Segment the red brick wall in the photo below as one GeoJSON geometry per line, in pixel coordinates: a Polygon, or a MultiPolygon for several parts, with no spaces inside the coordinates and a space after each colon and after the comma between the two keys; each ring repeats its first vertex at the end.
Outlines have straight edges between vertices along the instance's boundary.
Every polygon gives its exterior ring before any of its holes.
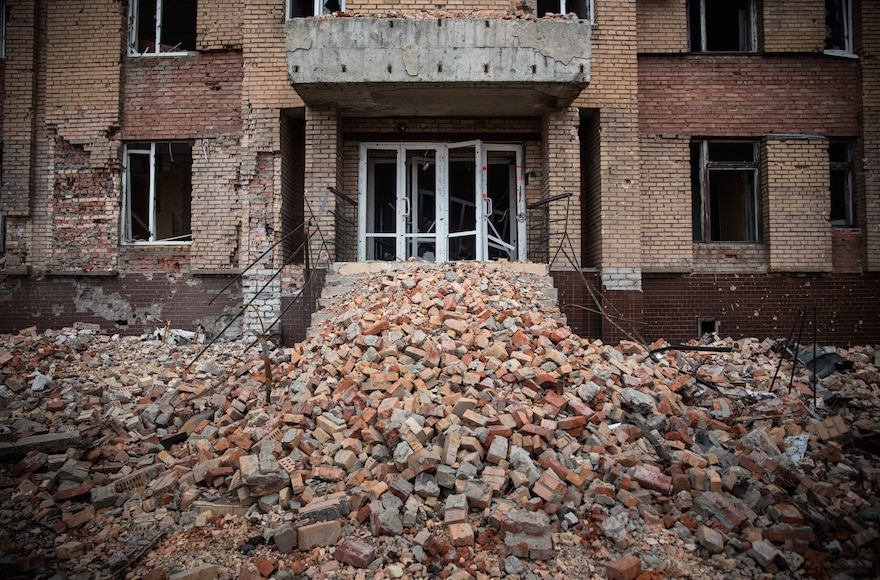
{"type": "Polygon", "coordinates": [[[282,343],[287,346],[291,346],[296,343],[305,340],[307,330],[311,323],[311,314],[316,310],[316,306],[326,279],[326,270],[312,270],[312,279],[309,285],[296,300],[296,304],[289,305],[294,299],[288,295],[282,297],[281,302],[282,312],[287,309],[281,320],[282,343]]]}
{"type": "Polygon", "coordinates": [[[844,137],[859,134],[858,61],[817,55],[732,56],[678,55],[639,55],[639,128],[642,133],[712,136],[757,136],[767,133],[805,133],[844,137]]]}
{"type": "Polygon", "coordinates": [[[170,58],[126,58],[123,67],[123,119],[122,140],[146,140],[185,139],[236,134],[241,131],[241,83],[243,74],[241,53],[229,51],[170,58]]]}
{"type": "Polygon", "coordinates": [[[118,249],[119,213],[117,190],[118,182],[108,168],[92,168],[89,155],[82,146],[76,146],[59,139],[55,147],[55,166],[52,221],[52,255],[49,265],[50,271],[72,272],[111,271],[116,268],[118,249]]]}
{"type": "Polygon", "coordinates": [[[863,239],[861,229],[857,228],[832,228],[832,258],[834,271],[838,273],[859,273],[863,271],[862,247],[863,239]]]}
{"type": "Polygon", "coordinates": [[[162,320],[170,321],[172,328],[194,331],[200,323],[215,331],[221,330],[224,323],[241,308],[239,289],[237,284],[226,291],[209,307],[207,302],[231,280],[231,276],[216,276],[193,278],[185,274],[174,275],[172,262],[171,271],[159,281],[151,274],[134,274],[110,279],[58,277],[14,277],[7,280],[12,289],[0,295],[0,307],[4,314],[0,318],[0,333],[9,333],[34,325],[40,333],[48,328],[57,329],[79,322],[98,324],[109,333],[137,335],[154,329],[154,322],[146,318],[152,313],[162,320]],[[121,317],[127,312],[126,325],[117,324],[115,320],[95,312],[91,307],[101,308],[109,304],[114,305],[115,314],[121,317]]]}
{"type": "Polygon", "coordinates": [[[676,343],[697,337],[700,319],[714,318],[720,321],[719,334],[736,338],[748,336],[778,338],[787,336],[799,307],[818,306],[818,343],[845,346],[855,344],[875,344],[880,342],[880,276],[854,274],[812,275],[719,274],[684,276],[660,274],[644,274],[642,282],[644,301],[645,338],[650,341],[662,338],[676,343]]]}

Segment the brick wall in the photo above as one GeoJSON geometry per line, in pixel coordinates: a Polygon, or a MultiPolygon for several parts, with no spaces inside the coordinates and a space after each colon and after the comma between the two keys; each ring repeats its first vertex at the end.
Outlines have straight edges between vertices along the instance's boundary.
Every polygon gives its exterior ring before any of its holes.
{"type": "Polygon", "coordinates": [[[863,271],[864,265],[864,261],[862,257],[862,231],[858,228],[850,228],[836,227],[832,229],[832,254],[833,268],[835,273],[859,273],[863,271]]]}
{"type": "MultiPolygon", "coordinates": [[[[558,302],[560,309],[565,316],[569,325],[575,333],[582,337],[595,338],[601,338],[601,316],[595,312],[597,308],[581,278],[581,274],[571,269],[550,270],[558,293],[558,302]]],[[[599,288],[598,272],[594,270],[585,270],[581,273],[594,288],[599,288]]]]}
{"type": "MultiPolygon", "coordinates": [[[[630,267],[640,263],[641,237],[640,228],[641,216],[639,180],[638,87],[638,48],[636,4],[635,0],[612,0],[599,3],[596,10],[596,26],[592,29],[591,79],[589,85],[574,102],[574,106],[584,109],[599,109],[599,157],[600,189],[598,214],[600,221],[598,227],[602,239],[614,243],[602,243],[598,249],[594,238],[589,244],[588,257],[599,252],[598,261],[592,256],[590,264],[601,267],[630,267]]],[[[582,218],[587,222],[596,220],[595,213],[582,218]]]]}
{"type": "Polygon", "coordinates": [[[287,68],[285,10],[285,2],[281,0],[249,0],[245,3],[242,18],[244,73],[244,83],[242,97],[245,108],[289,108],[300,107],[304,104],[292,87],[288,79],[287,68]]]}
{"type": "Polygon", "coordinates": [[[866,268],[871,271],[880,271],[880,193],[880,119],[880,4],[863,0],[855,2],[854,12],[858,17],[855,28],[856,49],[860,57],[858,62],[860,69],[859,81],[862,104],[860,123],[862,138],[856,144],[856,202],[859,224],[863,231],[865,251],[867,258],[866,268]]]}
{"type": "Polygon", "coordinates": [[[195,273],[214,274],[234,272],[239,269],[239,246],[241,234],[242,211],[238,179],[239,149],[237,140],[233,138],[197,139],[193,145],[192,186],[191,212],[192,218],[192,268],[195,273]]]}
{"type": "Polygon", "coordinates": [[[765,0],[759,4],[764,8],[761,15],[763,22],[763,50],[768,53],[779,52],[794,52],[815,53],[824,51],[825,29],[825,21],[824,2],[820,0],[799,1],[785,0],[765,0]]]}
{"type": "Polygon", "coordinates": [[[828,161],[827,140],[803,140],[763,139],[761,147],[761,164],[760,177],[765,195],[767,225],[764,236],[769,246],[771,271],[830,271],[832,267],[831,226],[828,221],[830,210],[830,171],[828,161]]]}
{"type": "MultiPolygon", "coordinates": [[[[326,269],[312,270],[312,278],[302,295],[294,299],[292,292],[286,291],[281,302],[282,310],[286,310],[281,320],[282,343],[286,346],[291,346],[296,343],[305,340],[307,330],[311,324],[311,315],[316,309],[326,277],[326,269]]],[[[298,268],[299,279],[296,286],[301,288],[304,283],[302,276],[302,270],[298,268]]]]}
{"type": "Polygon", "coordinates": [[[641,55],[639,59],[639,127],[642,133],[713,136],[757,136],[768,133],[805,133],[836,137],[845,137],[859,134],[859,94],[844,87],[857,87],[859,61],[834,57],[803,55],[756,56],[752,55],[641,55]],[[833,86],[843,90],[831,90],[833,86]]]}
{"type": "Polygon", "coordinates": [[[638,49],[639,53],[682,53],[688,51],[687,25],[687,0],[640,0],[637,4],[637,17],[638,49]]]}
{"type": "Polygon", "coordinates": [[[335,234],[333,214],[336,204],[335,195],[326,193],[330,187],[342,190],[342,131],[341,120],[335,108],[305,107],[305,183],[306,219],[322,230],[322,236],[311,237],[310,252],[313,267],[321,266],[326,267],[328,263],[335,260],[335,234]]]}
{"type": "Polygon", "coordinates": [[[119,175],[105,168],[93,168],[88,154],[82,146],[73,145],[60,139],[56,142],[54,182],[52,206],[52,254],[48,267],[50,271],[60,273],[105,273],[115,271],[117,266],[119,221],[119,175]]]}
{"type": "MultiPolygon", "coordinates": [[[[7,9],[10,15],[6,28],[7,57],[5,61],[5,87],[3,135],[3,178],[0,193],[0,209],[5,217],[29,215],[31,211],[30,194],[33,186],[31,168],[34,161],[35,135],[36,128],[34,111],[36,94],[36,49],[37,27],[36,0],[7,0],[7,9]]],[[[14,255],[17,244],[13,241],[6,250],[14,255]]]]}
{"type": "Polygon", "coordinates": [[[601,265],[602,248],[601,211],[601,154],[600,115],[598,111],[590,111],[590,113],[581,119],[580,129],[581,157],[581,193],[582,249],[581,266],[595,268],[601,265]]]}
{"type": "Polygon", "coordinates": [[[687,137],[671,136],[643,135],[641,139],[641,189],[644,207],[642,226],[642,269],[656,271],[680,271],[693,269],[692,214],[689,147],[690,141],[687,137]]]}
{"type": "Polygon", "coordinates": [[[163,58],[143,57],[126,58],[123,65],[123,123],[121,138],[125,140],[162,140],[204,138],[238,134],[242,129],[242,108],[241,97],[242,75],[242,58],[239,52],[229,51],[163,58]]]}
{"type": "Polygon", "coordinates": [[[553,265],[560,267],[579,266],[581,237],[579,166],[580,147],[578,130],[579,114],[576,108],[572,107],[560,111],[547,111],[542,120],[542,153],[541,166],[544,177],[541,190],[543,199],[566,193],[572,193],[571,198],[551,202],[549,207],[550,232],[550,259],[557,258],[553,265]],[[570,252],[571,265],[562,252],[555,252],[559,245],[565,243],[564,252],[570,252]],[[564,243],[563,234],[567,234],[569,241],[564,243]]]}
{"type": "Polygon", "coordinates": [[[47,328],[58,329],[79,322],[98,324],[109,333],[130,334],[137,335],[165,325],[155,320],[170,321],[172,328],[194,331],[200,323],[209,333],[218,333],[240,308],[240,299],[237,285],[223,292],[212,306],[207,304],[232,278],[227,276],[193,278],[185,274],[170,272],[157,280],[155,270],[148,274],[134,274],[112,279],[69,277],[12,277],[6,281],[12,286],[0,296],[0,307],[5,313],[0,319],[0,333],[9,333],[34,325],[40,333],[47,328]]]}
{"type": "Polygon", "coordinates": [[[197,40],[196,49],[200,51],[242,49],[242,16],[245,0],[199,0],[197,7],[197,40]]]}
{"type": "Polygon", "coordinates": [[[767,244],[759,243],[741,242],[743,243],[697,243],[693,244],[694,271],[702,273],[716,272],[721,273],[745,273],[766,272],[769,264],[769,249],[767,244]]]}
{"type": "MultiPolygon", "coordinates": [[[[747,336],[781,338],[787,337],[798,309],[805,306],[817,306],[819,344],[831,344],[844,347],[855,344],[874,344],[880,341],[880,278],[876,275],[842,274],[827,275],[807,274],[798,276],[751,274],[720,274],[680,276],[665,274],[646,274],[643,279],[645,335],[649,342],[659,338],[677,342],[697,337],[699,320],[713,318],[720,322],[720,335],[738,338],[747,336]]],[[[812,337],[810,313],[804,335],[812,337]]]]}

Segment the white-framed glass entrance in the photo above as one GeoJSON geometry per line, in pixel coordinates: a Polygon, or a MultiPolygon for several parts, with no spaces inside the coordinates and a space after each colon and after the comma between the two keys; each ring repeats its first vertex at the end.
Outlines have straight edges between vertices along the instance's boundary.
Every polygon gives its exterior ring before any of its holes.
{"type": "Polygon", "coordinates": [[[358,172],[358,260],[405,260],[409,258],[440,261],[459,260],[488,260],[502,258],[525,260],[525,193],[522,146],[514,144],[488,144],[475,140],[455,143],[393,143],[365,142],[360,144],[358,172]],[[394,230],[389,225],[393,219],[394,230]]]}

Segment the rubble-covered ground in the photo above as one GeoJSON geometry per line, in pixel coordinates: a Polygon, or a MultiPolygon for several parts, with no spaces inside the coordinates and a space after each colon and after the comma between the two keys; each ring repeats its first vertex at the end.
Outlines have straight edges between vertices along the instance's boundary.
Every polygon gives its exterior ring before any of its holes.
{"type": "Polygon", "coordinates": [[[667,343],[607,345],[572,334],[545,300],[541,279],[465,263],[442,268],[425,264],[364,276],[355,289],[331,306],[309,340],[289,349],[270,348],[273,385],[267,390],[264,362],[252,338],[212,345],[104,335],[89,326],[0,336],[0,572],[0,578],[253,579],[505,578],[534,580],[576,578],[877,578],[878,574],[880,450],[880,354],[873,346],[836,350],[851,369],[822,378],[815,408],[809,373],[799,364],[789,393],[792,364],[785,360],[770,392],[779,357],[777,339],[705,340],[690,346],[729,347],[731,352],[673,349],[649,354],[667,343]]]}

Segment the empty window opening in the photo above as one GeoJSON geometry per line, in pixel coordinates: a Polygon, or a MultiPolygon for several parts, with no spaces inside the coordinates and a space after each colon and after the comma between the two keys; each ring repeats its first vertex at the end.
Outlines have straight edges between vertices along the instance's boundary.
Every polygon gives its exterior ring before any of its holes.
{"type": "Polygon", "coordinates": [[[593,22],[592,16],[593,12],[593,0],[537,0],[537,16],[542,17],[548,14],[566,14],[573,13],[579,18],[593,22]]]}
{"type": "Polygon", "coordinates": [[[690,0],[688,4],[688,21],[690,41],[690,51],[695,52],[754,52],[756,48],[756,12],[753,0],[690,0]]]}
{"type": "Polygon", "coordinates": [[[855,222],[855,215],[852,192],[853,188],[853,164],[852,141],[830,141],[829,146],[830,178],[830,202],[831,208],[829,221],[834,226],[852,226],[855,222]]]}
{"type": "Polygon", "coordinates": [[[825,50],[829,52],[848,53],[853,53],[852,38],[852,5],[851,0],[826,0],[825,5],[825,50]]]}
{"type": "Polygon", "coordinates": [[[699,322],[699,335],[702,336],[707,334],[711,335],[717,333],[719,329],[719,323],[717,319],[713,318],[706,319],[701,319],[699,322]]]}
{"type": "Polygon", "coordinates": [[[127,243],[178,242],[191,242],[192,148],[191,143],[131,143],[126,148],[126,192],[124,210],[124,239],[127,243]]]}
{"type": "Polygon", "coordinates": [[[6,46],[7,26],[7,22],[9,18],[9,8],[5,0],[0,0],[0,58],[6,58],[6,46]]]}
{"type": "Polygon", "coordinates": [[[324,15],[345,10],[345,4],[344,0],[287,0],[287,19],[293,18],[308,17],[319,15],[324,15]]]}
{"type": "Polygon", "coordinates": [[[197,0],[133,0],[130,4],[129,25],[129,55],[180,54],[196,49],[197,0]]]}
{"type": "Polygon", "coordinates": [[[696,141],[691,144],[691,169],[693,240],[697,242],[754,242],[758,240],[756,187],[757,179],[756,143],[752,142],[712,141],[696,141]]]}

